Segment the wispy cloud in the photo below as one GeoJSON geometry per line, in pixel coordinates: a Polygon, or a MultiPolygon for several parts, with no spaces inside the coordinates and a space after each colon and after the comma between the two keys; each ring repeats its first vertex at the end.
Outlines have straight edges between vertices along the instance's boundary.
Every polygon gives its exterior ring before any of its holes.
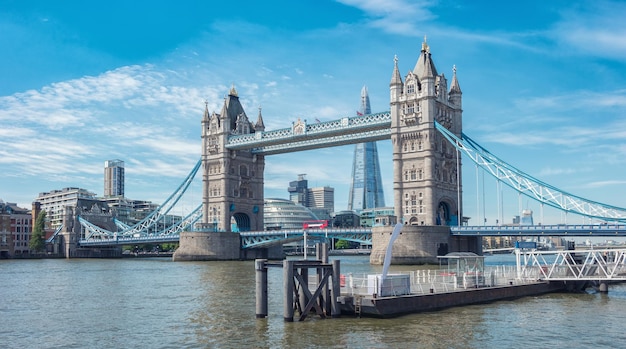
{"type": "Polygon", "coordinates": [[[338,0],[338,2],[361,9],[369,18],[369,24],[373,27],[378,28],[390,33],[404,35],[416,33],[417,25],[422,22],[431,20],[436,17],[430,10],[434,2],[430,1],[416,1],[394,0],[338,0]]]}
{"type": "Polygon", "coordinates": [[[561,20],[555,24],[551,34],[558,43],[573,49],[580,53],[587,55],[623,60],[626,55],[626,20],[626,4],[618,1],[601,1],[586,2],[563,10],[561,20]]]}

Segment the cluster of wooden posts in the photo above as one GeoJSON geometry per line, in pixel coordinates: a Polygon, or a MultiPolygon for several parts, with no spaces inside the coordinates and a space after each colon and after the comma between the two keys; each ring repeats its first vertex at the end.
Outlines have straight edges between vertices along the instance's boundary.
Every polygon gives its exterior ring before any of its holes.
{"type": "Polygon", "coordinates": [[[265,259],[259,259],[255,260],[256,278],[256,318],[266,318],[268,314],[268,277],[267,273],[269,267],[283,267],[284,305],[284,320],[290,322],[294,321],[294,315],[297,310],[299,314],[299,321],[303,321],[312,310],[322,318],[331,317],[339,317],[341,312],[338,301],[340,294],[340,260],[334,260],[329,264],[328,259],[328,243],[320,243],[316,245],[316,260],[285,260],[278,262],[271,262],[265,259]],[[314,281],[315,289],[309,289],[310,281],[314,281]],[[309,274],[309,269],[313,269],[314,276],[309,274]]]}

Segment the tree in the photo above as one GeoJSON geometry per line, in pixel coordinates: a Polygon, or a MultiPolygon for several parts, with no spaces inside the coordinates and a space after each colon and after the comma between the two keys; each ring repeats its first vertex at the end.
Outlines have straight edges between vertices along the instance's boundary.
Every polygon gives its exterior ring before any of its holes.
{"type": "Polygon", "coordinates": [[[349,244],[347,240],[339,240],[335,242],[335,248],[338,249],[345,249],[349,247],[349,244]]]}
{"type": "Polygon", "coordinates": [[[44,232],[46,213],[45,211],[41,211],[36,220],[31,237],[29,244],[30,251],[42,252],[45,246],[44,237],[44,232]]]}

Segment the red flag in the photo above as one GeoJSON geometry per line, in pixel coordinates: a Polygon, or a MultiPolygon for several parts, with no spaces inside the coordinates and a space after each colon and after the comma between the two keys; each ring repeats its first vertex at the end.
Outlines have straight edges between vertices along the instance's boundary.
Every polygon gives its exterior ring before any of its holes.
{"type": "Polygon", "coordinates": [[[358,111],[356,112],[357,114],[357,116],[363,116],[363,113],[362,113],[358,111]]]}

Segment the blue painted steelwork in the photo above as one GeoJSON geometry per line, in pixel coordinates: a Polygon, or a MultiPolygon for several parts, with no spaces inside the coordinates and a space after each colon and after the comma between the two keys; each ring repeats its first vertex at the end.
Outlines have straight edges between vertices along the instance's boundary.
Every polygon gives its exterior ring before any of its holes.
{"type": "Polygon", "coordinates": [[[53,242],[56,237],[62,229],[64,225],[62,223],[55,231],[51,236],[50,238],[49,238],[44,242],[49,243],[53,242]]]}
{"type": "Polygon", "coordinates": [[[615,237],[626,236],[626,225],[612,225],[602,224],[600,225],[544,225],[522,226],[451,226],[451,234],[461,236],[578,236],[615,237]]]}
{"type": "Polygon", "coordinates": [[[202,163],[200,159],[180,186],[167,198],[163,204],[141,221],[135,225],[117,232],[112,232],[94,225],[79,216],[79,221],[86,230],[88,232],[84,240],[89,240],[93,238],[112,238],[115,233],[118,236],[133,236],[137,234],[144,235],[162,219],[173,208],[183,195],[195,177],[202,163]]]}
{"type": "Polygon", "coordinates": [[[180,234],[171,234],[169,235],[164,235],[132,237],[120,237],[108,239],[99,239],[81,240],[79,244],[82,247],[104,247],[111,246],[132,245],[136,244],[159,243],[175,243],[179,242],[180,234]]]}
{"type": "Polygon", "coordinates": [[[121,221],[116,218],[113,219],[113,220],[115,224],[118,228],[118,229],[125,230],[130,228],[131,226],[121,221]]]}
{"type": "Polygon", "coordinates": [[[132,236],[124,235],[114,232],[112,233],[91,223],[79,216],[78,218],[81,225],[91,232],[90,237],[79,241],[80,246],[94,246],[95,243],[97,246],[112,245],[121,245],[133,243],[148,243],[155,242],[155,238],[160,242],[178,242],[180,233],[197,222],[202,217],[202,203],[179,222],[162,231],[155,234],[136,233],[132,236]],[[145,241],[141,239],[146,239],[145,241]]]}
{"type": "Polygon", "coordinates": [[[240,233],[241,241],[241,247],[246,248],[263,247],[290,242],[303,240],[305,231],[308,239],[330,239],[334,238],[357,242],[367,245],[372,245],[371,229],[365,228],[356,228],[352,229],[330,229],[288,230],[272,231],[250,232],[244,232],[240,233]]]}
{"type": "MultiPolygon", "coordinates": [[[[538,225],[531,226],[451,226],[451,235],[457,236],[564,236],[579,237],[583,236],[606,237],[621,237],[626,236],[626,225],[538,225]]],[[[290,230],[243,232],[239,233],[241,238],[241,248],[263,247],[290,242],[304,240],[304,230],[290,230]]],[[[371,228],[355,228],[353,229],[315,229],[307,230],[307,238],[316,239],[327,239],[334,238],[357,242],[367,245],[372,245],[371,228]]],[[[127,237],[81,240],[80,246],[105,246],[137,244],[160,242],[179,242],[179,233],[168,234],[132,237],[127,237]]]]}
{"type": "Polygon", "coordinates": [[[615,222],[626,223],[626,208],[622,208],[604,204],[590,200],[568,193],[537,179],[507,163],[491,153],[464,134],[459,138],[440,124],[435,121],[435,128],[446,137],[453,146],[464,153],[479,166],[493,176],[518,192],[542,203],[565,212],[570,212],[592,218],[596,218],[615,222]]]}
{"type": "Polygon", "coordinates": [[[338,120],[309,124],[305,121],[301,123],[302,128],[293,127],[244,135],[230,135],[226,149],[237,150],[251,149],[253,153],[267,155],[276,154],[335,146],[390,139],[391,112],[378,113],[352,117],[345,117],[338,120]]]}

